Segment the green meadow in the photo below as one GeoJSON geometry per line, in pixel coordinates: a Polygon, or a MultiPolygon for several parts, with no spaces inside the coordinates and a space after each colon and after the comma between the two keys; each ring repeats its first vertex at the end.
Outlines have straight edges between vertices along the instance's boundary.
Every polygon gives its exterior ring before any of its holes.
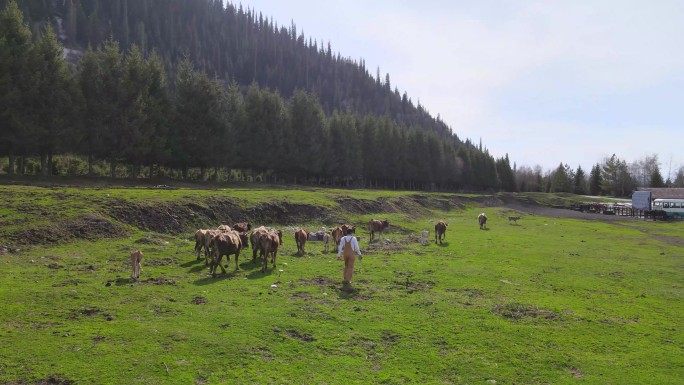
{"type": "Polygon", "coordinates": [[[641,384],[681,384],[684,377],[684,222],[657,222],[634,219],[614,220],[565,218],[562,209],[525,210],[545,206],[565,206],[582,199],[568,195],[518,194],[461,194],[249,187],[162,190],[140,187],[2,186],[0,195],[0,384],[641,384]],[[232,257],[226,275],[210,276],[207,267],[194,254],[193,230],[244,220],[281,229],[285,236],[274,268],[262,273],[247,249],[240,254],[238,271],[232,257]],[[342,263],[318,241],[307,242],[304,256],[297,256],[292,232],[299,226],[315,231],[345,223],[356,225],[364,258],[356,263],[352,292],[341,291],[342,263]],[[128,254],[137,247],[145,253],[140,280],[132,280],[128,254]],[[388,230],[369,244],[368,220],[389,219],[388,230]],[[433,224],[440,219],[448,223],[445,242],[435,245],[433,224]],[[487,229],[481,231],[476,218],[481,211],[488,215],[487,229]],[[419,238],[422,229],[430,229],[429,243],[421,246],[419,238]],[[508,216],[521,216],[515,224],[508,216]]]}

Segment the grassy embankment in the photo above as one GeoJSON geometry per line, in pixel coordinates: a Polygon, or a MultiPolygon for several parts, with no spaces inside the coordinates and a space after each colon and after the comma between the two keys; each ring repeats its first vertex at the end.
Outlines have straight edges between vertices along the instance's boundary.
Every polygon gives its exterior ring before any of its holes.
{"type": "MultiPolygon", "coordinates": [[[[509,224],[506,216],[519,214],[499,204],[497,197],[372,191],[235,189],[217,190],[84,189],[0,186],[0,243],[13,251],[0,254],[0,384],[214,384],[218,383],[329,384],[489,384],[577,384],[678,384],[683,377],[683,223],[632,221],[608,223],[523,214],[518,224],[509,224]],[[249,217],[280,221],[259,223],[286,229],[277,268],[262,274],[245,251],[237,272],[231,259],[228,276],[210,278],[204,265],[195,259],[189,239],[194,228],[249,217]],[[340,292],[341,264],[332,253],[324,254],[321,242],[308,242],[305,257],[297,257],[291,229],[300,224],[311,229],[346,222],[360,226],[373,217],[390,219],[391,229],[370,246],[366,229],[358,230],[365,257],[354,274],[355,293],[340,292]],[[420,246],[417,234],[441,218],[449,222],[445,244],[420,246]],[[145,252],[141,280],[132,282],[126,254],[134,247],[145,252]],[[475,218],[480,211],[487,211],[489,230],[479,230],[475,218]],[[206,215],[211,209],[220,212],[214,219],[206,215]],[[146,222],[142,214],[154,215],[153,222],[146,222]],[[155,221],[176,220],[170,227],[155,221]],[[307,216],[287,210],[306,210],[307,216]]],[[[520,200],[566,200],[570,197],[521,196],[520,200]]]]}

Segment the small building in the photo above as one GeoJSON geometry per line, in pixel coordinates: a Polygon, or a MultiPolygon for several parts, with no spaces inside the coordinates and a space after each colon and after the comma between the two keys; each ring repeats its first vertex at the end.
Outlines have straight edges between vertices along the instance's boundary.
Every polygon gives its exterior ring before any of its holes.
{"type": "Polygon", "coordinates": [[[684,199],[684,188],[660,188],[642,187],[638,187],[636,191],[648,191],[652,193],[651,199],[684,199]]]}

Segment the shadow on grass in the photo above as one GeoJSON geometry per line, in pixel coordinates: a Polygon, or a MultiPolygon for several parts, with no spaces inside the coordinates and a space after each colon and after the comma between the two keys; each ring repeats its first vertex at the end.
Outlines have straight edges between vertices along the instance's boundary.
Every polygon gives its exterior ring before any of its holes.
{"type": "Polygon", "coordinates": [[[190,267],[199,263],[204,263],[205,259],[206,258],[202,258],[200,259],[193,259],[180,265],[182,267],[190,267]]]}
{"type": "Polygon", "coordinates": [[[209,276],[195,280],[193,284],[197,286],[204,286],[220,282],[224,280],[228,280],[235,277],[239,271],[234,271],[228,270],[225,274],[221,273],[218,273],[213,276],[209,276]]]}
{"type": "Polygon", "coordinates": [[[261,271],[262,265],[259,265],[259,267],[245,276],[249,279],[256,279],[270,277],[280,277],[281,273],[277,265],[274,269],[270,263],[265,273],[261,271]]]}
{"type": "Polygon", "coordinates": [[[198,259],[200,260],[195,259],[191,260],[180,265],[181,267],[190,268],[188,271],[191,273],[195,273],[209,268],[209,266],[205,264],[205,258],[198,259]]]}
{"type": "Polygon", "coordinates": [[[355,299],[359,294],[359,289],[358,289],[351,285],[344,285],[344,284],[339,287],[338,288],[338,292],[339,298],[344,299],[355,299]]]}
{"type": "Polygon", "coordinates": [[[193,273],[201,271],[209,268],[209,266],[208,266],[203,263],[202,264],[194,266],[188,271],[192,273],[193,273]]]}
{"type": "Polygon", "coordinates": [[[118,278],[114,280],[108,280],[105,285],[106,286],[111,286],[113,282],[116,286],[120,286],[133,284],[137,282],[137,280],[132,278],[118,278]]]}
{"type": "Polygon", "coordinates": [[[443,241],[445,242],[439,243],[438,242],[437,246],[442,247],[447,247],[449,246],[449,242],[443,241]]]}

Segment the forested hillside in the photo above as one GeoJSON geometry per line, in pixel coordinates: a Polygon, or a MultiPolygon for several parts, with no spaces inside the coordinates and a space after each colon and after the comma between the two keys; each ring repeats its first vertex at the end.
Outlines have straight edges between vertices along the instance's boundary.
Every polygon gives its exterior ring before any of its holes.
{"type": "Polygon", "coordinates": [[[88,158],[89,172],[105,161],[114,177],[119,163],[130,167],[129,176],[158,175],[186,177],[199,167],[199,178],[206,178],[205,170],[213,169],[215,179],[248,173],[283,181],[310,182],[403,188],[452,189],[516,189],[508,157],[495,160],[484,147],[462,142],[448,126],[390,84],[390,75],[371,74],[362,59],[352,60],[300,33],[295,24],[280,27],[256,11],[215,0],[108,0],[24,1],[0,0],[3,13],[0,29],[5,42],[0,59],[11,76],[0,83],[6,108],[2,115],[0,155],[9,158],[8,172],[26,172],[25,158],[40,156],[42,173],[54,172],[53,155],[74,154],[88,158]],[[55,52],[63,46],[87,52],[71,67],[55,52]],[[13,3],[25,24],[11,22],[17,15],[6,10],[13,3]],[[26,104],[41,108],[27,110],[26,104]]]}

